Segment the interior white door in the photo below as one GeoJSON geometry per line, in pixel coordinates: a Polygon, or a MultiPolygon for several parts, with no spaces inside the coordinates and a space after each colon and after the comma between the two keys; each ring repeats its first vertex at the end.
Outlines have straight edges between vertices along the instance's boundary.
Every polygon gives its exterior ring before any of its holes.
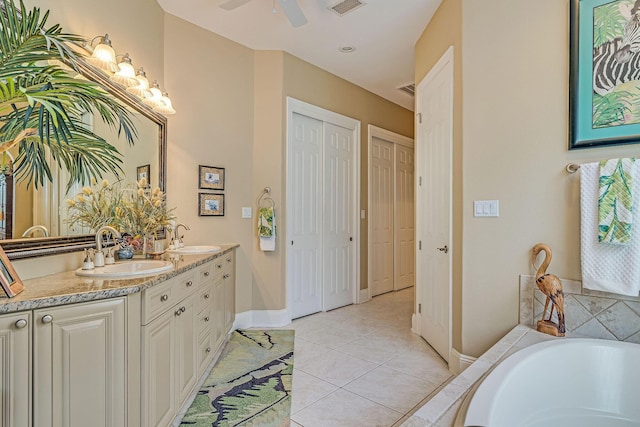
{"type": "Polygon", "coordinates": [[[394,289],[398,290],[413,286],[415,282],[415,199],[414,188],[415,184],[414,161],[415,157],[413,147],[396,144],[395,157],[395,213],[394,218],[396,231],[395,236],[394,277],[394,289]]]}
{"type": "Polygon", "coordinates": [[[371,140],[370,158],[371,176],[370,184],[371,206],[369,220],[371,224],[371,250],[372,264],[370,281],[372,297],[394,290],[394,219],[393,215],[395,202],[394,193],[394,144],[374,136],[371,140]]]}
{"type": "Polygon", "coordinates": [[[419,240],[417,270],[418,283],[417,298],[421,334],[426,340],[444,359],[448,361],[451,347],[451,256],[450,248],[451,222],[451,182],[453,106],[453,48],[450,48],[418,86],[418,111],[420,119],[417,128],[418,139],[417,148],[419,183],[417,193],[417,210],[418,220],[417,235],[419,240]]]}
{"type": "Polygon", "coordinates": [[[324,122],[324,157],[325,161],[324,174],[324,276],[324,310],[330,310],[353,303],[353,290],[356,285],[355,262],[354,252],[355,240],[353,198],[355,197],[354,190],[355,169],[353,164],[355,144],[352,130],[324,122]]]}
{"type": "Polygon", "coordinates": [[[295,209],[288,209],[288,260],[287,264],[289,285],[291,294],[291,314],[293,319],[321,311],[323,306],[323,209],[322,199],[323,195],[322,171],[323,165],[323,122],[294,112],[292,119],[291,132],[289,139],[289,182],[291,199],[287,202],[294,204],[295,209]]]}

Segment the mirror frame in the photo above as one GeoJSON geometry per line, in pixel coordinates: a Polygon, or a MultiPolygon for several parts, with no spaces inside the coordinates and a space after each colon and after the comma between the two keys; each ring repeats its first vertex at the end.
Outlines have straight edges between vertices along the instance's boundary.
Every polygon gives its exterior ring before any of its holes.
{"type": "MultiPolygon", "coordinates": [[[[106,74],[79,58],[78,65],[81,72],[86,78],[99,84],[106,91],[124,104],[150,120],[158,126],[159,162],[159,170],[158,187],[165,192],[167,131],[167,120],[165,116],[154,111],[134,95],[126,91],[123,86],[111,81],[106,74]]],[[[80,251],[86,248],[95,247],[95,234],[51,237],[43,238],[31,238],[4,240],[0,240],[0,246],[6,253],[9,259],[12,260],[67,253],[80,251]]]]}

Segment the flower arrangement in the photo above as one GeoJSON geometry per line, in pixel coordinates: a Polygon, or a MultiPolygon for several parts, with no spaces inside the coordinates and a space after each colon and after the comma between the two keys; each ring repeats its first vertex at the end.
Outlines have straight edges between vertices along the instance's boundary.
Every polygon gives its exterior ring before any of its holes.
{"type": "Polygon", "coordinates": [[[173,210],[167,208],[164,193],[157,187],[152,190],[147,188],[146,179],[142,179],[134,185],[121,186],[121,181],[111,184],[105,179],[98,185],[94,179],[91,187],[85,187],[72,199],[67,199],[69,214],[67,222],[72,226],[76,225],[88,227],[94,232],[102,226],[109,225],[131,236],[130,241],[154,235],[162,228],[168,226],[175,217],[173,210]]]}

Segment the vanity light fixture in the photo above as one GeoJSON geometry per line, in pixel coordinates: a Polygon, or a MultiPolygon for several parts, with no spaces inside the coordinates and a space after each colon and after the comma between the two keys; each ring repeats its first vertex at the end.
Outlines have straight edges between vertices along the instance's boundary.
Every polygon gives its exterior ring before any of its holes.
{"type": "Polygon", "coordinates": [[[119,70],[113,74],[109,79],[126,87],[138,86],[139,82],[136,78],[136,73],[134,68],[132,65],[131,59],[128,53],[126,53],[118,64],[119,70]]]}
{"type": "Polygon", "coordinates": [[[153,108],[162,104],[162,97],[163,95],[159,87],[157,80],[154,81],[149,90],[151,95],[143,100],[144,103],[153,108]]]}
{"type": "Polygon", "coordinates": [[[151,93],[149,89],[149,83],[145,73],[142,67],[137,70],[135,78],[139,83],[135,86],[128,87],[126,90],[131,93],[142,99],[144,99],[151,96],[151,93]]]}
{"type": "Polygon", "coordinates": [[[111,41],[108,34],[104,36],[99,36],[93,39],[91,43],[97,39],[100,39],[100,41],[93,50],[92,55],[86,59],[90,64],[110,74],[119,71],[118,65],[116,62],[116,55],[114,50],[111,45],[111,41]]]}
{"type": "Polygon", "coordinates": [[[153,110],[164,115],[168,115],[175,114],[176,112],[174,108],[172,107],[172,103],[169,97],[168,96],[167,92],[164,92],[161,99],[161,103],[157,106],[152,108],[154,109],[153,110]]]}

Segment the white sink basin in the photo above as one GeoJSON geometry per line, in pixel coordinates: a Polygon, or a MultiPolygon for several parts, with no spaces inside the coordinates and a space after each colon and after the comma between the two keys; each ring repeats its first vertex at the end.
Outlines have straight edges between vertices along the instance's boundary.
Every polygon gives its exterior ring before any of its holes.
{"type": "Polygon", "coordinates": [[[102,267],[95,268],[90,270],[76,269],[75,274],[79,276],[84,276],[100,278],[123,278],[136,277],[159,274],[173,270],[174,266],[171,261],[153,260],[143,260],[139,261],[130,261],[120,262],[102,267]]]}
{"type": "Polygon", "coordinates": [[[177,249],[167,250],[168,253],[183,254],[193,254],[212,253],[217,252],[221,250],[221,246],[205,245],[193,245],[191,246],[185,246],[181,248],[177,249]]]}

